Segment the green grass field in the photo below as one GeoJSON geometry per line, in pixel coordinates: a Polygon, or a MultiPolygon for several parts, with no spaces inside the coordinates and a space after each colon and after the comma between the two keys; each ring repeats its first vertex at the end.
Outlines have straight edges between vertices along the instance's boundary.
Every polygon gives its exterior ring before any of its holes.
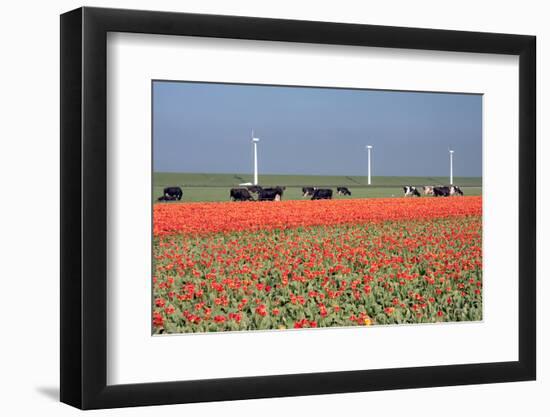
{"type": "MultiPolygon", "coordinates": [[[[366,176],[330,176],[296,175],[261,175],[259,181],[261,186],[273,186],[278,185],[287,187],[282,198],[286,200],[303,199],[301,188],[305,186],[310,186],[334,189],[334,198],[346,199],[357,198],[403,197],[402,185],[443,185],[448,184],[448,177],[372,177],[372,185],[368,187],[366,176]],[[345,197],[336,195],[336,186],[344,186],[350,189],[352,196],[345,197]]],[[[183,189],[184,195],[182,201],[228,201],[230,188],[238,187],[240,183],[252,182],[250,174],[208,174],[186,173],[153,173],[153,201],[163,194],[164,187],[171,186],[179,186],[183,189]]],[[[481,195],[482,189],[482,182],[481,177],[454,177],[454,184],[460,186],[466,195],[481,195]]]]}

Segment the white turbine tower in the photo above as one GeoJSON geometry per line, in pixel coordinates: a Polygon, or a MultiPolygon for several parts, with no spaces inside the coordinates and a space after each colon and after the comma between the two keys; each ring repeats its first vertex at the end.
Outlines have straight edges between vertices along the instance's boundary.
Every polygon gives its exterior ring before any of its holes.
{"type": "Polygon", "coordinates": [[[450,185],[453,185],[453,157],[454,149],[453,151],[450,147],[449,149],[450,165],[450,181],[449,179],[450,185]]]}
{"type": "Polygon", "coordinates": [[[368,157],[368,185],[371,185],[371,151],[373,147],[372,145],[368,145],[366,146],[368,157]]]}
{"type": "Polygon", "coordinates": [[[253,183],[254,185],[258,185],[258,171],[257,150],[257,143],[258,143],[260,139],[254,136],[254,131],[252,131],[252,137],[251,142],[253,145],[253,160],[254,168],[253,166],[254,174],[254,178],[253,183]]]}

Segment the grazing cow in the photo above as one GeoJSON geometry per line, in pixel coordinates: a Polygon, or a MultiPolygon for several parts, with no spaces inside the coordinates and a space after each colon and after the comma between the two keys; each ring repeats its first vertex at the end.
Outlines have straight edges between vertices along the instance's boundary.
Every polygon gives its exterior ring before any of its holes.
{"type": "Polygon", "coordinates": [[[434,195],[434,187],[432,186],[423,186],[423,189],[424,195],[434,195]]]}
{"type": "Polygon", "coordinates": [[[303,197],[313,196],[315,189],[314,187],[303,187],[302,189],[303,197]]]}
{"type": "Polygon", "coordinates": [[[434,190],[434,194],[436,197],[441,196],[446,197],[450,196],[450,188],[446,186],[441,186],[443,187],[434,187],[433,192],[434,190]]]}
{"type": "Polygon", "coordinates": [[[462,190],[457,186],[450,186],[450,194],[451,196],[456,195],[464,196],[462,195],[464,195],[462,190]]]}
{"type": "Polygon", "coordinates": [[[259,194],[262,189],[262,187],[257,185],[253,185],[251,186],[247,186],[248,191],[252,193],[259,194]]]}
{"type": "Polygon", "coordinates": [[[351,196],[351,192],[350,191],[347,187],[337,187],[337,193],[340,195],[344,195],[351,196]]]}
{"type": "MultiPolygon", "coordinates": [[[[171,186],[173,187],[168,187],[164,188],[164,197],[170,198],[171,197],[176,197],[174,198],[180,201],[183,195],[183,192],[181,188],[177,186],[171,186]]],[[[167,200],[170,201],[172,200],[167,200]]]]}
{"type": "Polygon", "coordinates": [[[168,195],[164,195],[160,197],[159,196],[158,201],[176,201],[177,199],[177,197],[168,195]]]}
{"type": "Polygon", "coordinates": [[[275,187],[273,188],[265,188],[260,191],[258,195],[258,201],[280,201],[282,198],[283,191],[282,187],[275,187]]]}
{"type": "Polygon", "coordinates": [[[331,199],[332,199],[332,195],[333,193],[332,189],[315,189],[315,190],[311,199],[312,200],[331,199]]]}
{"type": "Polygon", "coordinates": [[[420,194],[415,186],[404,186],[403,188],[405,197],[411,196],[415,197],[414,196],[420,197],[420,194]]]}
{"type": "Polygon", "coordinates": [[[233,201],[252,201],[254,200],[247,188],[232,188],[230,191],[230,199],[233,201]]]}

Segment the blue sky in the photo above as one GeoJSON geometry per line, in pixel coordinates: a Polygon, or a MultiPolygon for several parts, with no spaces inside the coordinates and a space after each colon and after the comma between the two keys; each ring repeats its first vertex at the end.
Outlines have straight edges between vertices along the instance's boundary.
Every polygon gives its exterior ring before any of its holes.
{"type": "Polygon", "coordinates": [[[447,176],[449,171],[448,150],[450,144],[454,150],[454,176],[482,176],[482,95],[292,87],[153,81],[153,160],[155,172],[246,173],[252,171],[252,148],[250,141],[252,129],[260,140],[258,149],[259,171],[264,174],[341,175],[366,175],[367,164],[366,144],[373,144],[372,174],[382,176],[447,176]]]}

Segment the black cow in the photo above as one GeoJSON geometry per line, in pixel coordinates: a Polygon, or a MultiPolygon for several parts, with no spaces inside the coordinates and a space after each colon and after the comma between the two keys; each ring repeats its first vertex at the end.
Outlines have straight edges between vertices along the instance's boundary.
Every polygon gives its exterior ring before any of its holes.
{"type": "Polygon", "coordinates": [[[302,189],[303,197],[312,196],[313,196],[315,189],[314,187],[303,187],[302,189]]]}
{"type": "Polygon", "coordinates": [[[176,201],[177,199],[177,197],[168,195],[164,195],[160,197],[159,196],[158,201],[176,201]]]}
{"type": "Polygon", "coordinates": [[[332,189],[315,189],[315,190],[311,199],[312,200],[331,199],[332,199],[332,195],[333,193],[332,189]]]}
{"type": "Polygon", "coordinates": [[[447,197],[450,196],[450,187],[444,186],[440,186],[442,187],[435,187],[433,188],[434,196],[438,197],[439,196],[447,197]]]}
{"type": "MultiPolygon", "coordinates": [[[[183,193],[182,189],[178,186],[170,186],[172,187],[168,187],[164,188],[164,197],[170,198],[171,197],[175,197],[176,200],[181,200],[183,193]]],[[[173,201],[171,200],[166,200],[169,201],[173,201]]]]}
{"type": "Polygon", "coordinates": [[[351,196],[351,194],[350,190],[346,187],[337,187],[337,192],[339,195],[350,196],[351,196]]]}
{"type": "Polygon", "coordinates": [[[450,186],[450,195],[458,195],[463,196],[464,194],[462,190],[457,186],[450,186]]]}
{"type": "Polygon", "coordinates": [[[285,187],[281,187],[277,186],[277,187],[268,188],[264,188],[259,192],[258,197],[258,201],[280,201],[282,198],[283,192],[285,187]]]}
{"type": "Polygon", "coordinates": [[[234,201],[252,201],[254,200],[247,188],[232,188],[230,191],[230,199],[234,201]]]}
{"type": "Polygon", "coordinates": [[[403,188],[405,197],[410,196],[415,196],[420,197],[420,193],[419,192],[415,186],[404,186],[403,188]]]}

